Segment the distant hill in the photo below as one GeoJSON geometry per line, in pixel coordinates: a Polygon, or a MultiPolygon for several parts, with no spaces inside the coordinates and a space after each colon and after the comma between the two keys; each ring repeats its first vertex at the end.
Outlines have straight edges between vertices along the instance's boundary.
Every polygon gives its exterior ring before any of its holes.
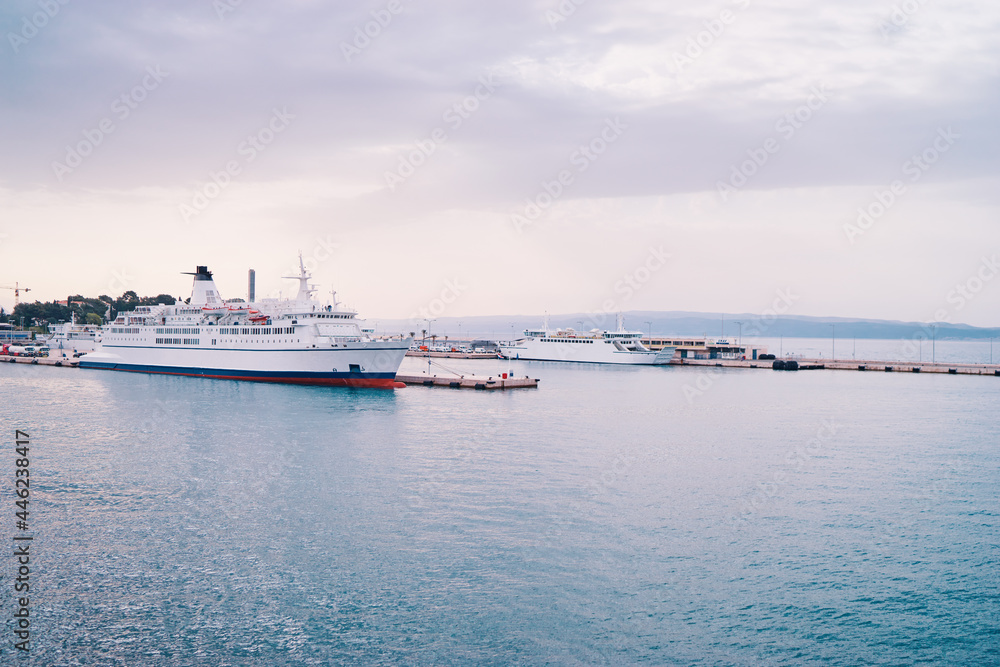
{"type": "MultiPolygon", "coordinates": [[[[740,333],[742,321],[742,336],[821,338],[830,337],[834,330],[837,338],[898,339],[913,338],[922,334],[929,339],[932,335],[932,325],[928,323],[834,317],[817,317],[788,315],[767,319],[758,314],[743,313],[723,315],[681,311],[629,311],[624,314],[626,328],[651,332],[656,336],[665,335],[723,337],[723,320],[725,337],[736,338],[740,333]]],[[[508,339],[521,333],[526,328],[541,327],[543,315],[510,315],[512,316],[440,317],[430,324],[430,333],[442,336],[508,339]]],[[[571,327],[578,330],[597,328],[615,329],[616,315],[594,316],[584,313],[549,315],[549,327],[571,327]]],[[[934,338],[955,340],[1000,338],[1000,328],[983,328],[962,324],[938,323],[934,331],[934,338]]],[[[427,325],[423,320],[377,320],[378,333],[416,332],[418,336],[427,325]]]]}

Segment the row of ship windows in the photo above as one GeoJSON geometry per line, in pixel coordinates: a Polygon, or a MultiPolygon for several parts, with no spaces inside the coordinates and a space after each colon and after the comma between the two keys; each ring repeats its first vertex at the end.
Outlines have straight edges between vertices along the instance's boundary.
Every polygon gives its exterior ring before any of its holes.
{"type": "Polygon", "coordinates": [[[542,338],[541,342],[571,343],[584,343],[591,344],[595,341],[591,340],[571,339],[564,339],[542,338]]]}
{"type": "Polygon", "coordinates": [[[111,329],[111,333],[128,334],[133,334],[140,333],[140,329],[132,327],[117,327],[111,329]]]}
{"type": "Polygon", "coordinates": [[[705,347],[705,341],[686,341],[663,339],[652,339],[648,342],[653,345],[695,346],[705,347]]]}
{"type": "Polygon", "coordinates": [[[263,327],[257,328],[252,327],[248,328],[219,328],[219,335],[285,335],[294,333],[294,327],[263,327]]]}
{"type": "MultiPolygon", "coordinates": [[[[155,344],[176,345],[200,345],[200,339],[162,338],[155,338],[155,344]]],[[[222,343],[246,343],[246,341],[236,340],[223,340],[222,343]]],[[[279,340],[271,342],[289,343],[294,341],[292,340],[279,340]]],[[[212,343],[213,345],[217,344],[217,339],[212,339],[212,343]]],[[[296,340],[293,342],[300,342],[300,340],[296,340]]]]}
{"type": "Polygon", "coordinates": [[[193,334],[197,335],[201,331],[197,328],[157,328],[155,332],[157,334],[193,334]]]}

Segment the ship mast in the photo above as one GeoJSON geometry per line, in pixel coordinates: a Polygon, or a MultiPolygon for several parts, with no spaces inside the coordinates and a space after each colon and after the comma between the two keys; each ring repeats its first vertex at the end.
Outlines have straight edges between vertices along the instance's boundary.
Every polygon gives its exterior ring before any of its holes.
{"type": "Polygon", "coordinates": [[[317,290],[309,285],[311,276],[304,267],[304,263],[301,251],[299,254],[300,272],[300,276],[285,276],[282,278],[297,280],[299,281],[299,289],[296,298],[297,301],[309,301],[312,297],[312,293],[317,290]]]}

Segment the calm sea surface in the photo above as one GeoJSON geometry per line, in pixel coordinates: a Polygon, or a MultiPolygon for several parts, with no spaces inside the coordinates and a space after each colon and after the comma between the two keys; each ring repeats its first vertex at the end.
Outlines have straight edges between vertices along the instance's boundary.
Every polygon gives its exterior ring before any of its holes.
{"type": "MultiPolygon", "coordinates": [[[[945,375],[593,366],[514,363],[515,374],[543,378],[539,389],[494,393],[414,387],[393,391],[327,389],[0,364],[0,553],[9,553],[14,527],[14,428],[31,435],[32,649],[28,657],[13,650],[13,558],[0,559],[0,663],[50,665],[594,664],[717,665],[997,664],[1000,660],[1000,378],[945,375]]],[[[499,363],[450,361],[448,366],[497,373],[499,363]]]]}

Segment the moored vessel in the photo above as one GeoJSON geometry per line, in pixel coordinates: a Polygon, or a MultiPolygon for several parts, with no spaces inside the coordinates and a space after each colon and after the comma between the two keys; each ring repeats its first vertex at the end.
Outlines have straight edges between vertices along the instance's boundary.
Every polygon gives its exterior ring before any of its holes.
{"type": "Polygon", "coordinates": [[[83,352],[90,352],[95,350],[100,338],[100,327],[95,324],[79,324],[76,319],[75,311],[71,315],[71,321],[49,326],[51,336],[45,341],[51,353],[61,355],[83,352]]]}
{"type": "Polygon", "coordinates": [[[578,332],[570,328],[549,330],[547,320],[541,329],[525,330],[522,338],[508,343],[500,343],[497,351],[505,359],[639,365],[664,365],[670,362],[676,350],[676,346],[665,346],[659,351],[648,350],[641,341],[643,332],[625,330],[622,317],[619,313],[617,331],[594,329],[587,332],[578,332]]]}
{"type": "Polygon", "coordinates": [[[295,299],[263,299],[253,302],[223,301],[207,266],[198,266],[194,274],[192,295],[186,302],[169,305],[139,306],[133,311],[121,313],[102,329],[102,339],[96,350],[80,358],[80,367],[85,368],[230,379],[317,385],[390,388],[396,386],[395,375],[412,339],[374,340],[362,330],[354,312],[333,304],[322,304],[313,297],[314,288],[300,258],[299,290],[295,299]]]}

